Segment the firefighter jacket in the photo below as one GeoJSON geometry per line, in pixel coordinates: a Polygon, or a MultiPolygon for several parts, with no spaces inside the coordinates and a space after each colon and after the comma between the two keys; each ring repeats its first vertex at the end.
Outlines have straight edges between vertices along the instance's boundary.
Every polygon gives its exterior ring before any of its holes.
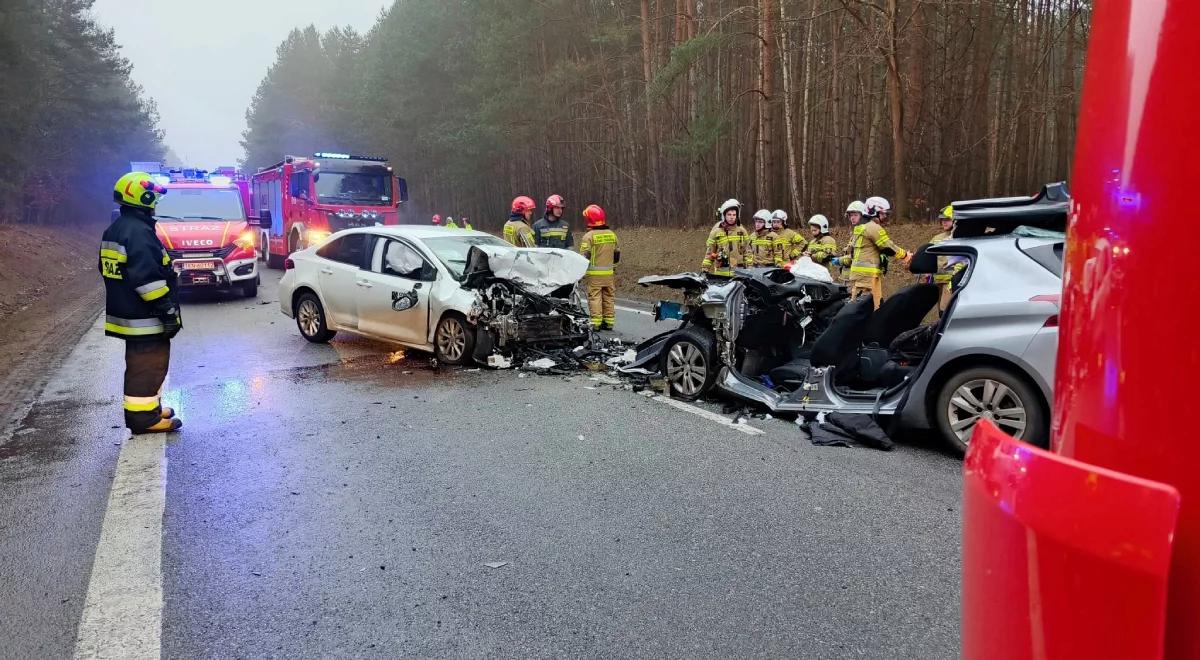
{"type": "Polygon", "coordinates": [[[569,226],[566,221],[548,214],[534,223],[533,228],[535,242],[538,247],[548,247],[570,249],[573,245],[569,226]]]}
{"type": "MultiPolygon", "coordinates": [[[[932,276],[932,282],[938,284],[950,284],[954,276],[966,266],[966,259],[962,257],[940,256],[937,259],[937,273],[932,276]]],[[[930,241],[931,244],[937,244],[949,239],[953,236],[951,231],[943,231],[933,236],[930,241]]]]}
{"type": "Polygon", "coordinates": [[[789,228],[784,227],[781,231],[776,234],[774,253],[775,262],[776,266],[782,267],[799,256],[803,245],[803,240],[800,234],[789,228]]]}
{"type": "Polygon", "coordinates": [[[533,231],[522,216],[511,216],[505,224],[503,228],[503,239],[513,245],[519,247],[537,247],[533,231]]]}
{"type": "Polygon", "coordinates": [[[618,240],[616,234],[605,225],[601,225],[586,232],[581,239],[578,252],[589,259],[589,266],[586,274],[589,283],[611,284],[615,272],[615,265],[619,262],[620,256],[618,240]]]}
{"type": "Polygon", "coordinates": [[[739,224],[727,229],[723,222],[718,222],[713,228],[707,238],[705,255],[701,265],[704,271],[715,275],[729,277],[733,276],[733,270],[745,265],[748,249],[749,233],[739,224]]]}
{"type": "Polygon", "coordinates": [[[760,232],[755,232],[750,238],[750,249],[747,256],[747,265],[760,267],[774,265],[774,259],[775,241],[777,237],[776,233],[768,228],[760,232]]]}
{"type": "Polygon", "coordinates": [[[175,273],[171,266],[170,258],[155,233],[153,216],[138,209],[122,206],[120,215],[103,233],[99,254],[98,266],[105,285],[106,307],[105,334],[127,340],[168,339],[178,332],[180,324],[175,273]]]}
{"type": "Polygon", "coordinates": [[[830,263],[838,251],[838,246],[835,239],[828,234],[823,234],[818,237],[809,241],[805,248],[813,261],[819,264],[826,265],[829,269],[832,275],[837,276],[835,269],[830,263]]]}
{"type": "Polygon", "coordinates": [[[863,225],[862,231],[854,236],[852,240],[853,248],[850,279],[852,282],[869,281],[881,275],[883,271],[883,260],[884,250],[891,250],[897,258],[902,259],[907,256],[907,251],[892,241],[889,237],[884,227],[873,220],[863,225]]]}

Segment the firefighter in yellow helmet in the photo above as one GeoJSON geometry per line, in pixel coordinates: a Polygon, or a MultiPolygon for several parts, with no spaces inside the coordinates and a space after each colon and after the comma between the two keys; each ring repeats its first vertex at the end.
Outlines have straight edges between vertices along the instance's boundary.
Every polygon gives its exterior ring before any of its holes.
{"type": "MultiPolygon", "coordinates": [[[[941,293],[939,301],[939,312],[944,312],[948,305],[952,292],[952,278],[968,264],[963,257],[939,256],[937,260],[938,271],[930,278],[924,275],[926,282],[931,281],[939,286],[941,293]]],[[[942,231],[935,234],[930,240],[930,244],[936,244],[948,240],[952,237],[954,222],[952,205],[948,205],[942,209],[939,218],[942,231]]]]}
{"type": "Polygon", "coordinates": [[[99,253],[98,266],[105,287],[106,301],[105,334],[125,341],[124,416],[126,426],[135,434],[176,431],[183,425],[171,409],[161,406],[160,391],[168,371],[171,340],[182,328],[176,288],[176,274],[172,268],[169,256],[156,235],[154,214],[157,203],[167,191],[146,172],[130,172],[115,183],[113,197],[120,207],[119,215],[103,233],[99,253]]]}
{"type": "MultiPolygon", "coordinates": [[[[909,252],[892,241],[883,226],[890,212],[890,205],[887,200],[881,197],[870,197],[865,201],[867,222],[862,225],[862,229],[854,234],[851,241],[852,255],[850,259],[850,286],[852,299],[867,293],[872,295],[875,308],[878,309],[882,299],[882,276],[886,268],[886,254],[889,252],[907,264],[911,262],[912,256],[909,252]]],[[[835,260],[835,265],[841,265],[845,257],[835,260]]]]}
{"type": "Polygon", "coordinates": [[[784,267],[799,255],[800,251],[797,247],[804,243],[802,236],[787,226],[788,214],[780,208],[771,213],[772,229],[776,235],[774,243],[774,262],[777,267],[784,267]]]}
{"type": "Polygon", "coordinates": [[[750,239],[750,249],[747,256],[747,265],[761,267],[774,265],[774,244],[777,236],[771,227],[771,211],[762,208],[754,214],[754,232],[750,239]]]}
{"type": "Polygon", "coordinates": [[[821,214],[816,214],[809,219],[808,223],[810,234],[810,239],[805,248],[804,254],[809,256],[814,262],[828,267],[832,276],[836,279],[838,275],[832,263],[838,251],[837,241],[830,234],[830,228],[828,218],[821,214]]]}
{"type": "Polygon", "coordinates": [[[588,230],[582,237],[579,247],[580,253],[589,259],[589,267],[586,274],[586,288],[592,328],[602,330],[611,330],[615,328],[615,265],[620,261],[620,252],[616,235],[607,225],[605,212],[600,206],[593,204],[586,207],[582,213],[588,230]]]}
{"type": "Polygon", "coordinates": [[[717,210],[718,222],[711,230],[707,238],[705,255],[701,265],[703,272],[722,277],[732,277],[734,270],[745,265],[748,248],[749,234],[739,223],[740,219],[741,203],[731,198],[720,205],[717,210]]]}

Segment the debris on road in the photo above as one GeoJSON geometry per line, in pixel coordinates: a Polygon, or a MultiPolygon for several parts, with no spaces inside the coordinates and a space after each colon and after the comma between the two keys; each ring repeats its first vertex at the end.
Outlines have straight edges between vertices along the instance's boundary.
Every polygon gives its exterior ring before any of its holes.
{"type": "Polygon", "coordinates": [[[491,368],[500,369],[512,368],[512,359],[503,355],[497,354],[490,354],[487,359],[487,366],[491,368]]]}
{"type": "Polygon", "coordinates": [[[490,568],[494,569],[502,567],[508,565],[509,562],[487,562],[483,564],[490,568]]]}
{"type": "Polygon", "coordinates": [[[559,363],[547,357],[544,357],[539,359],[531,361],[526,364],[526,367],[531,369],[544,370],[550,369],[554,367],[559,363]]]}
{"type": "Polygon", "coordinates": [[[809,434],[812,444],[820,446],[867,447],[889,452],[895,448],[894,443],[870,415],[834,412],[828,414],[822,413],[805,427],[809,434]]]}

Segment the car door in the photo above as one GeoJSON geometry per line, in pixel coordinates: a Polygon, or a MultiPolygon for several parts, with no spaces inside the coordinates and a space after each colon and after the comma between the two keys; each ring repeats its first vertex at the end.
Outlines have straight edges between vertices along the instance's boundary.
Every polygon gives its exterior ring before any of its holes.
{"type": "Polygon", "coordinates": [[[360,233],[352,233],[333,239],[318,249],[316,263],[319,288],[329,319],[338,326],[350,329],[357,328],[357,297],[361,289],[355,281],[368,261],[366,244],[373,244],[373,237],[360,233]]]}
{"type": "Polygon", "coordinates": [[[379,238],[370,269],[359,271],[355,284],[359,290],[357,311],[359,330],[373,335],[415,345],[426,345],[428,335],[430,291],[437,277],[437,268],[409,243],[403,240],[379,238]]]}

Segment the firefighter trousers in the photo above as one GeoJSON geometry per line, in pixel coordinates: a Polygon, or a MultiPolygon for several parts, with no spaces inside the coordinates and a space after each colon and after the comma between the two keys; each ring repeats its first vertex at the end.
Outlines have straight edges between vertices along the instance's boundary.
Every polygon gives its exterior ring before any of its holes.
{"type": "Polygon", "coordinates": [[[882,299],[882,278],[878,274],[867,279],[851,280],[850,284],[851,290],[851,300],[855,299],[861,295],[866,294],[871,294],[873,298],[873,304],[876,311],[879,307],[882,299]]]}
{"type": "Polygon", "coordinates": [[[160,421],[162,413],[160,398],[161,389],[168,371],[170,354],[170,339],[160,339],[140,341],[126,341],[124,384],[124,414],[126,426],[135,433],[147,429],[160,421]]]}
{"type": "Polygon", "coordinates": [[[612,277],[593,277],[587,277],[586,283],[588,303],[592,327],[597,328],[604,324],[610,327],[615,327],[615,284],[612,277]]]}

